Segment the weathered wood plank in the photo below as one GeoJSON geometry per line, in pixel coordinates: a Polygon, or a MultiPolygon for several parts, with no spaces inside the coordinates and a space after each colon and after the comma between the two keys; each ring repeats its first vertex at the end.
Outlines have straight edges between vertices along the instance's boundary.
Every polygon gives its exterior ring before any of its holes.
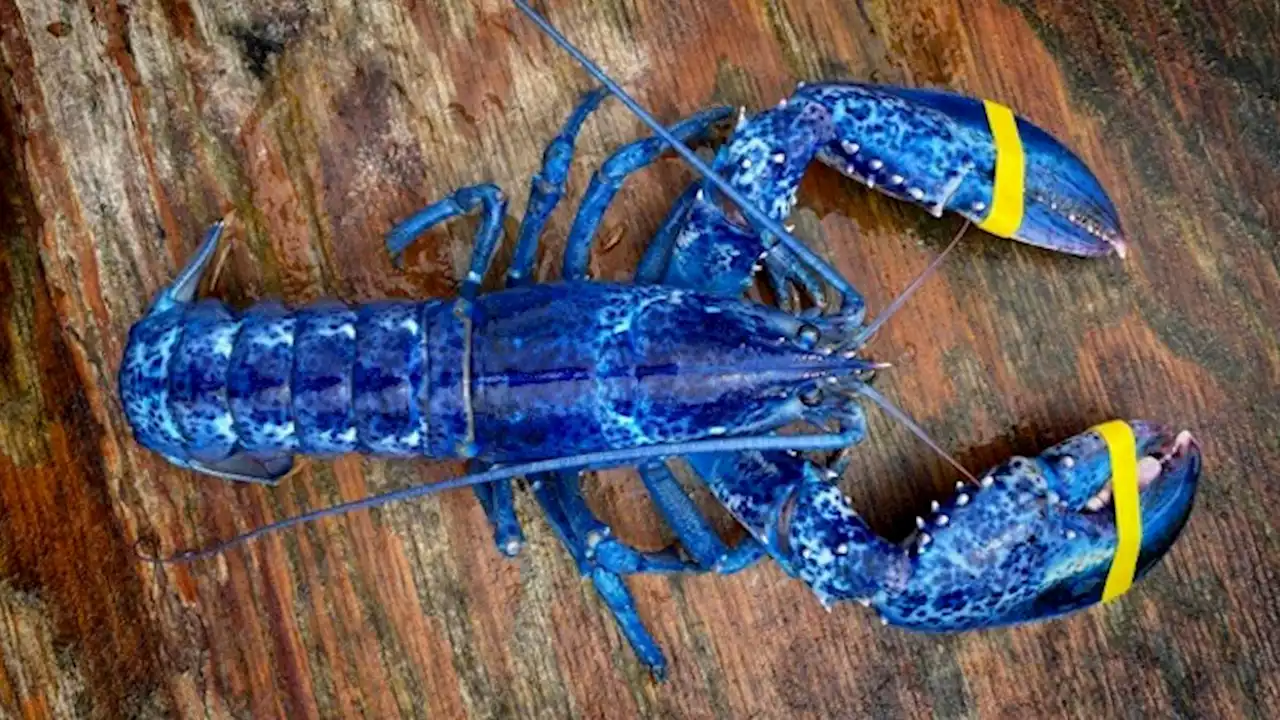
{"type": "MultiPolygon", "coordinates": [[[[875,353],[899,365],[882,379],[887,392],[972,468],[1039,448],[1109,416],[1150,417],[1192,427],[1203,442],[1208,465],[1198,511],[1168,561],[1124,601],[1047,626],[938,639],[886,630],[858,608],[823,612],[805,588],[769,565],[730,578],[634,579],[631,588],[674,664],[668,684],[651,684],[528,500],[519,503],[531,543],[516,561],[499,560],[480,510],[464,492],[318,524],[190,568],[153,569],[132,554],[140,537],[170,548],[200,544],[312,507],[458,474],[460,466],[344,460],[310,464],[277,489],[233,486],[175,470],[131,442],[114,390],[126,329],[190,253],[206,224],[234,208],[233,245],[212,292],[234,302],[451,295],[470,248],[472,224],[461,222],[415,248],[403,273],[382,254],[380,236],[397,218],[460,185],[489,179],[508,189],[517,218],[542,152],[588,80],[500,0],[324,2],[0,0],[0,184],[0,316],[0,706],[7,716],[426,717],[1089,716],[1270,717],[1280,712],[1276,507],[1280,446],[1280,281],[1275,218],[1280,217],[1280,13],[1271,2],[841,2],[837,0],[548,3],[552,19],[665,120],[720,102],[766,107],[802,80],[852,78],[944,87],[1001,99],[1057,134],[1088,160],[1115,197],[1136,250],[1126,263],[1070,260],[976,234],[876,340],[875,353]]],[[[817,170],[803,186],[801,227],[879,308],[908,283],[957,228],[817,170]]],[[[872,430],[845,483],[886,534],[905,534],[915,510],[948,490],[948,470],[902,430],[873,413],[872,430]]],[[[629,181],[601,231],[618,242],[592,260],[598,277],[626,279],[663,211],[692,175],[672,159],[629,181]]],[[[613,471],[592,482],[592,502],[623,536],[653,548],[667,539],[634,477],[613,471]]],[[[644,131],[617,103],[608,103],[584,128],[569,184],[569,207],[607,152],[644,131]]],[[[553,218],[538,273],[553,278],[571,214],[565,207],[553,218]]]]}

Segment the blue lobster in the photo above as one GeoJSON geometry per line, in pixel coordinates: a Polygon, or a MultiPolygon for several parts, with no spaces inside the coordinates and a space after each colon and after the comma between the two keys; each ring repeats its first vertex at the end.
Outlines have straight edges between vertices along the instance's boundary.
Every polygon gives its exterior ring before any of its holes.
{"type": "MultiPolygon", "coordinates": [[[[237,314],[215,300],[193,300],[224,225],[215,223],[192,260],[131,331],[119,377],[123,405],[137,441],[182,467],[235,480],[275,483],[290,471],[294,454],[466,458],[474,474],[452,481],[412,488],[287,519],[181,559],[201,557],[268,531],[338,513],[470,484],[493,524],[499,550],[515,555],[522,542],[509,478],[525,476],[548,521],[605,601],[640,660],[659,678],[667,662],[640,618],[622,577],[645,572],[735,572],[768,555],[810,585],[824,604],[853,599],[874,607],[886,623],[930,633],[993,627],[1053,617],[1109,599],[1121,551],[1130,554],[1121,583],[1142,577],[1170,548],[1190,514],[1200,470],[1200,452],[1190,434],[1139,421],[1109,427],[1084,432],[1032,458],[1013,458],[957,492],[899,546],[872,533],[832,482],[844,464],[822,467],[797,451],[847,449],[865,437],[862,397],[890,407],[867,383],[877,364],[858,356],[877,323],[863,325],[864,303],[854,289],[776,229],[763,231],[717,201],[723,192],[748,216],[761,207],[772,222],[789,214],[800,178],[814,157],[871,186],[940,213],[950,209],[998,232],[993,208],[1003,203],[996,135],[977,101],[953,95],[849,83],[805,86],[779,108],[741,121],[704,179],[684,191],[653,239],[632,285],[589,282],[586,267],[595,228],[625,177],[731,116],[726,107],[704,111],[665,130],[641,113],[659,135],[624,146],[606,161],[589,186],[566,244],[563,283],[534,285],[530,278],[540,234],[561,197],[577,133],[606,92],[588,93],[548,148],[531,190],[504,291],[479,293],[500,235],[507,199],[492,184],[463,188],[393,227],[386,242],[397,258],[421,233],[446,220],[478,210],[482,216],[470,268],[456,299],[347,306],[330,300],[294,311],[267,302],[237,314]],[[621,543],[587,506],[579,490],[582,470],[634,463],[680,546],[647,553],[621,543]],[[680,456],[750,534],[732,549],[722,542],[665,465],[680,456]],[[807,292],[817,307],[796,313],[751,303],[740,297],[760,266],[779,289],[792,282],[807,292]],[[823,280],[837,286],[840,310],[823,315],[823,280]],[[814,435],[780,435],[776,431],[798,422],[819,427],[814,435]],[[1134,492],[1128,519],[1141,528],[1135,539],[1118,506],[1134,492]]],[[[1019,118],[1013,125],[1025,156],[1021,219],[1001,234],[1023,242],[1077,255],[1103,255],[1125,247],[1114,209],[1088,168],[1047,134],[1019,118]]],[[[633,104],[610,79],[597,75],[616,96],[633,104]]]]}

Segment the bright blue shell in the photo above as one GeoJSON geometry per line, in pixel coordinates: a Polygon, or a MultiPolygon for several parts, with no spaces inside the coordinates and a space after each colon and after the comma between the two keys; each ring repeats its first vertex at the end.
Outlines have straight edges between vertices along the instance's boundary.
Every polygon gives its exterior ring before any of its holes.
{"type": "Polygon", "coordinates": [[[328,301],[292,311],[268,302],[237,314],[215,301],[176,305],[149,315],[133,328],[119,379],[126,413],[140,443],[173,459],[213,463],[241,454],[262,458],[355,452],[380,456],[474,457],[490,462],[512,462],[774,429],[799,419],[808,409],[798,397],[826,378],[852,376],[862,364],[812,349],[797,338],[804,323],[790,315],[755,304],[668,288],[582,282],[522,287],[480,296],[468,313],[456,312],[459,302],[382,302],[352,307],[328,301]]]}

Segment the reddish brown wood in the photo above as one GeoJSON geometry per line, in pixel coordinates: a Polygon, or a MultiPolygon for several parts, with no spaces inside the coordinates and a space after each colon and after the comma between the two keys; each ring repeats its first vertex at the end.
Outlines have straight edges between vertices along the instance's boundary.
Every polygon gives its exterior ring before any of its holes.
{"type": "MultiPolygon", "coordinates": [[[[1278,10],[1269,2],[840,2],[836,0],[549,3],[553,20],[667,121],[717,102],[765,108],[802,80],[850,78],[943,87],[1003,100],[1065,140],[1094,167],[1118,204],[1136,251],[1127,262],[1071,260],[976,234],[875,341],[874,353],[898,365],[882,379],[885,390],[971,468],[1037,449],[1109,417],[1149,417],[1193,428],[1208,462],[1199,506],[1183,538],[1160,569],[1120,602],[1052,624],[958,637],[922,637],[884,628],[858,607],[824,612],[803,585],[768,564],[734,577],[633,580],[641,610],[673,660],[669,683],[648,680],[528,499],[519,502],[531,544],[515,562],[500,559],[473,498],[462,492],[288,532],[195,567],[155,569],[132,554],[139,538],[169,549],[204,543],[309,508],[458,474],[458,464],[369,462],[356,458],[311,464],[277,488],[239,487],[178,471],[132,443],[116,397],[115,374],[128,327],[187,257],[207,224],[234,208],[233,244],[211,292],[232,301],[448,296],[470,249],[473,224],[461,222],[416,247],[402,273],[382,253],[380,236],[397,218],[460,185],[489,179],[508,189],[517,218],[544,147],[589,81],[573,64],[500,0],[333,3],[0,0],[0,239],[0,661],[0,709],[12,717],[528,717],[1021,716],[1270,717],[1280,712],[1276,508],[1280,444],[1280,285],[1275,218],[1280,216],[1278,10]]],[[[957,228],[820,170],[805,181],[799,225],[880,308],[921,270],[957,228]]],[[[905,432],[877,415],[845,483],[886,534],[905,534],[915,510],[948,492],[949,471],[905,432]]],[[[629,181],[601,231],[611,241],[592,260],[597,277],[626,280],[664,210],[692,175],[673,159],[629,181]]],[[[573,203],[606,153],[644,129],[613,101],[585,126],[565,205],[552,221],[539,274],[555,277],[573,203]]],[[[592,502],[624,538],[655,548],[668,539],[631,474],[610,471],[592,483],[592,502]]]]}

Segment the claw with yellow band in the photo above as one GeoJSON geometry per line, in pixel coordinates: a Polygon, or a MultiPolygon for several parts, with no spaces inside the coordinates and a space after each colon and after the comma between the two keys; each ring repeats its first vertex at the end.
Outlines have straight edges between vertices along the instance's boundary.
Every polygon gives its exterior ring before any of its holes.
{"type": "Polygon", "coordinates": [[[931,537],[926,551],[911,559],[909,577],[874,597],[876,607],[889,623],[917,630],[941,632],[1007,625],[1052,618],[1119,597],[1156,565],[1178,538],[1191,513],[1201,469],[1201,451],[1189,431],[1176,433],[1150,422],[1117,420],[1096,426],[1032,458],[1014,458],[985,475],[978,490],[962,489],[956,499],[936,511],[948,520],[939,528],[935,519],[924,522],[920,532],[931,537]]]}
{"type": "Polygon", "coordinates": [[[1200,448],[1190,434],[1143,421],[1113,421],[1078,434],[1033,457],[1015,457],[989,470],[976,485],[960,482],[950,500],[932,503],[930,514],[917,518],[915,533],[899,544],[881,537],[864,522],[839,490],[802,459],[785,456],[754,460],[731,455],[694,456],[689,461],[714,494],[789,573],[804,580],[826,605],[852,600],[876,610],[885,624],[917,632],[946,633],[1007,626],[1049,619],[1114,599],[1145,575],[1167,554],[1190,516],[1201,470],[1200,448]]]}
{"type": "Polygon", "coordinates": [[[792,210],[799,181],[813,158],[881,193],[920,206],[936,217],[954,211],[995,235],[1066,254],[1092,257],[1126,253],[1124,234],[1115,205],[1092,170],[1059,140],[1000,103],[942,91],[848,82],[803,84],[777,107],[744,119],[718,155],[713,169],[749,199],[780,220],[792,210]]]}
{"type": "Polygon", "coordinates": [[[957,212],[993,234],[1051,250],[1079,256],[1126,255],[1124,233],[1113,202],[1092,170],[1059,140],[1000,103],[942,91],[850,83],[807,85],[796,92],[830,110],[836,138],[818,154],[826,164],[884,193],[921,205],[938,217],[945,211],[957,212]]]}

